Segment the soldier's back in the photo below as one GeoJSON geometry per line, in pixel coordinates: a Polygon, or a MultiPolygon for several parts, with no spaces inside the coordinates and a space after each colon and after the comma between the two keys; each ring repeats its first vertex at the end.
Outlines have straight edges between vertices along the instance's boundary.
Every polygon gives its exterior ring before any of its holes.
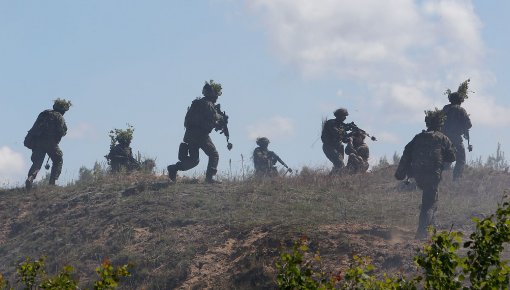
{"type": "Polygon", "coordinates": [[[454,136],[458,136],[463,135],[465,131],[471,127],[471,123],[469,117],[469,116],[464,108],[457,104],[449,104],[444,106],[443,111],[446,115],[446,119],[444,124],[442,130],[446,135],[451,137],[454,136]]]}
{"type": "Polygon", "coordinates": [[[435,174],[440,173],[443,162],[443,153],[445,140],[446,136],[440,132],[436,131],[425,131],[415,136],[414,141],[413,149],[411,153],[411,167],[414,175],[427,174],[435,174]]]}

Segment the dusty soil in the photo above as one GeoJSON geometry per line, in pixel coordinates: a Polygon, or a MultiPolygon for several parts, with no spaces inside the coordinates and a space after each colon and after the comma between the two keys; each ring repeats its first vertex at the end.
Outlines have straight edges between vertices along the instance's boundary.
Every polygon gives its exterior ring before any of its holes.
{"type": "MultiPolygon", "coordinates": [[[[264,181],[227,182],[221,185],[210,185],[192,180],[180,180],[175,184],[166,183],[166,179],[152,176],[102,177],[91,183],[57,188],[39,185],[36,189],[28,193],[21,189],[0,190],[0,270],[14,283],[16,265],[26,257],[38,258],[47,255],[48,272],[55,273],[65,265],[73,266],[82,287],[89,287],[95,278],[94,269],[107,257],[116,264],[134,263],[131,277],[123,281],[121,289],[275,289],[275,271],[274,262],[282,248],[290,247],[295,240],[307,235],[312,250],[321,252],[323,267],[334,275],[348,267],[353,255],[369,257],[377,268],[387,272],[414,273],[416,269],[411,260],[423,242],[413,240],[421,196],[419,190],[402,188],[400,184],[392,179],[393,169],[389,169],[364,175],[332,179],[325,174],[308,172],[294,177],[264,181]]],[[[439,224],[441,228],[468,231],[472,228],[470,217],[487,215],[493,210],[510,183],[509,174],[468,170],[466,180],[461,183],[452,183],[447,173],[441,186],[439,224]]]]}

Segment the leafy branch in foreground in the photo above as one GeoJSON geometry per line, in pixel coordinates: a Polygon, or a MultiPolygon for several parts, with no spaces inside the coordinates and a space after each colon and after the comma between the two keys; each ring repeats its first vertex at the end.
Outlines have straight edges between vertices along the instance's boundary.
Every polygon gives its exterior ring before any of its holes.
{"type": "MultiPolygon", "coordinates": [[[[69,266],[64,266],[62,270],[56,275],[52,277],[48,276],[45,269],[45,258],[42,257],[37,260],[32,260],[28,258],[17,266],[17,283],[21,283],[24,287],[23,290],[36,290],[40,289],[55,290],[67,290],[78,289],[78,280],[73,277],[73,267],[69,266]]],[[[108,290],[117,288],[122,277],[127,277],[131,275],[128,269],[132,267],[131,264],[114,267],[107,258],[96,270],[99,278],[94,284],[94,290],[108,290]]],[[[0,272],[0,290],[15,289],[10,287],[8,282],[0,272]]]]}
{"type": "Polygon", "coordinates": [[[391,289],[395,290],[432,289],[508,289],[510,284],[510,268],[507,261],[501,259],[501,254],[504,249],[504,244],[510,242],[510,202],[505,201],[497,207],[496,213],[481,220],[473,218],[476,228],[467,241],[462,244],[462,233],[454,231],[441,232],[431,229],[432,238],[429,244],[424,245],[422,250],[414,257],[415,264],[421,268],[423,276],[417,275],[408,280],[402,277],[383,274],[382,279],[373,274],[374,268],[368,259],[355,256],[351,265],[344,274],[328,275],[324,269],[313,266],[314,261],[321,261],[318,253],[314,253],[314,259],[310,258],[307,245],[308,241],[303,239],[295,243],[291,251],[281,253],[276,263],[277,275],[276,282],[279,289],[391,289]],[[462,249],[467,250],[467,255],[463,256],[458,253],[462,249]]]}

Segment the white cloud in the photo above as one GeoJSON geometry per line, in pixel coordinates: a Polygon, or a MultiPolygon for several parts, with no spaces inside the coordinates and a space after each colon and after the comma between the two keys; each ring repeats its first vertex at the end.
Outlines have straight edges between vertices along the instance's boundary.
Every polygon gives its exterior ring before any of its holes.
{"type": "Polygon", "coordinates": [[[24,165],[25,165],[23,157],[20,153],[13,151],[10,147],[6,146],[2,146],[0,149],[0,183],[8,183],[20,176],[20,174],[24,173],[24,165]]]}
{"type": "Polygon", "coordinates": [[[96,132],[93,126],[88,123],[84,122],[81,122],[74,126],[70,128],[69,127],[69,131],[67,135],[70,139],[76,139],[81,140],[95,137],[96,136],[96,132]]]}
{"type": "Polygon", "coordinates": [[[279,116],[276,116],[269,119],[262,120],[252,125],[247,127],[249,138],[255,140],[256,138],[264,136],[270,139],[283,139],[289,137],[293,135],[295,130],[294,123],[292,119],[279,116]]]}
{"type": "Polygon", "coordinates": [[[298,68],[305,77],[317,77],[334,75],[342,79],[349,79],[366,84],[373,100],[375,113],[381,111],[394,120],[423,120],[423,111],[448,102],[442,94],[447,87],[454,89],[461,82],[469,77],[478,85],[477,95],[468,100],[477,111],[472,112],[473,118],[487,124],[510,124],[510,108],[498,106],[495,98],[485,97],[484,88],[494,79],[484,66],[486,48],[481,33],[482,23],[474,10],[471,0],[364,0],[360,1],[340,0],[248,0],[249,6],[261,16],[271,38],[275,52],[284,62],[298,68]]]}

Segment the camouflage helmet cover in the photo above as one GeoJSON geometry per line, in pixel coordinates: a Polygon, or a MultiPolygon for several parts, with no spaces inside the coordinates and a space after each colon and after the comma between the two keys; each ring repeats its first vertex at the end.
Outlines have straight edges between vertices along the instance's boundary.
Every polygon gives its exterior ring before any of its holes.
{"type": "Polygon", "coordinates": [[[222,86],[220,83],[216,83],[212,80],[211,80],[208,82],[206,81],[203,87],[202,94],[205,96],[213,95],[216,96],[221,96],[222,94],[222,86]]]}
{"type": "Polygon", "coordinates": [[[338,118],[342,117],[346,117],[350,114],[348,114],[348,110],[345,108],[340,108],[334,111],[334,116],[338,118]]]}
{"type": "Polygon", "coordinates": [[[54,100],[53,109],[57,111],[65,112],[69,110],[69,109],[72,105],[71,101],[69,101],[64,99],[56,98],[58,99],[54,100]]]}
{"type": "Polygon", "coordinates": [[[256,144],[260,146],[266,145],[270,143],[269,139],[265,137],[260,137],[256,139],[256,144]]]}
{"type": "Polygon", "coordinates": [[[425,111],[425,121],[427,128],[434,129],[440,129],[443,125],[446,118],[446,117],[443,111],[438,109],[439,108],[435,108],[435,110],[429,110],[425,111]]]}
{"type": "Polygon", "coordinates": [[[457,91],[455,92],[451,92],[451,90],[447,89],[445,93],[448,97],[449,101],[452,103],[461,103],[465,101],[468,97],[469,84],[470,80],[470,79],[465,80],[467,81],[462,82],[459,86],[457,91]]]}

